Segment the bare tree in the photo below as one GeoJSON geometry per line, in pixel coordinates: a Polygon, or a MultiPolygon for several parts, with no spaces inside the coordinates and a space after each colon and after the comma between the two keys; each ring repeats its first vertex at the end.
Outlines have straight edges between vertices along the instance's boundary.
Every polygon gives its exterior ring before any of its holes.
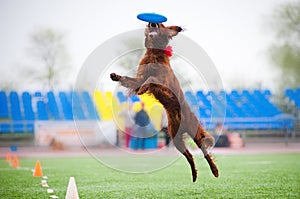
{"type": "Polygon", "coordinates": [[[270,48],[270,56],[272,63],[279,68],[282,74],[282,77],[279,82],[282,84],[278,86],[282,88],[291,87],[298,87],[300,84],[300,2],[298,1],[286,3],[274,10],[270,24],[273,31],[275,31],[276,36],[276,40],[270,48]]]}
{"type": "Polygon", "coordinates": [[[65,71],[66,72],[69,67],[69,63],[70,57],[67,51],[65,43],[65,38],[64,34],[56,30],[49,28],[41,28],[31,34],[30,37],[30,46],[28,49],[28,53],[34,60],[36,66],[31,67],[27,72],[34,80],[38,80],[38,82],[44,84],[48,89],[52,89],[60,82],[62,75],[66,75],[65,71]]]}

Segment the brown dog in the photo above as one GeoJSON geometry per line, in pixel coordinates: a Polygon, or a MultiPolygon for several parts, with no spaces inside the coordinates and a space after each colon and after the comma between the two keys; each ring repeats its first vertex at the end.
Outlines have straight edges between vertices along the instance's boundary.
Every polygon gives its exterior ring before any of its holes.
{"type": "Polygon", "coordinates": [[[145,46],[147,49],[145,55],[140,61],[136,77],[134,78],[118,75],[114,73],[110,74],[111,79],[114,81],[119,81],[122,86],[129,88],[131,93],[135,93],[139,95],[146,93],[152,93],[158,101],[163,105],[166,110],[168,119],[168,132],[175,146],[187,159],[191,167],[193,179],[194,183],[197,178],[197,172],[192,155],[186,147],[183,138],[183,134],[187,132],[192,137],[194,141],[204,154],[204,156],[208,163],[214,176],[218,178],[218,170],[213,160],[208,152],[208,148],[214,146],[214,138],[205,131],[201,126],[196,116],[191,112],[190,108],[185,99],[183,92],[177,79],[171,68],[168,54],[165,50],[171,38],[175,36],[182,31],[182,28],[178,26],[172,26],[166,27],[161,23],[149,23],[145,30],[145,46]]]}

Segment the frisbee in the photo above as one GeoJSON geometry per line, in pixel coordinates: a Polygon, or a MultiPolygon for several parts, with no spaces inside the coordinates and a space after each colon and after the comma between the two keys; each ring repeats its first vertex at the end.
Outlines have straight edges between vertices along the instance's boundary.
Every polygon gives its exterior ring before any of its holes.
{"type": "Polygon", "coordinates": [[[164,16],[159,14],[153,13],[142,13],[138,15],[137,16],[138,19],[146,22],[155,23],[161,23],[167,21],[167,18],[164,16]]]}

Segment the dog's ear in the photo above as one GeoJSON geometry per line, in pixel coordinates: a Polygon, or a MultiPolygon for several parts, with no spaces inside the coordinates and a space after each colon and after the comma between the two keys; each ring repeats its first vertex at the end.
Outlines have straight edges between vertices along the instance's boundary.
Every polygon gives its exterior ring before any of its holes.
{"type": "Polygon", "coordinates": [[[184,30],[179,26],[167,26],[169,27],[165,27],[169,30],[169,36],[172,37],[177,35],[179,31],[180,32],[184,30]]]}

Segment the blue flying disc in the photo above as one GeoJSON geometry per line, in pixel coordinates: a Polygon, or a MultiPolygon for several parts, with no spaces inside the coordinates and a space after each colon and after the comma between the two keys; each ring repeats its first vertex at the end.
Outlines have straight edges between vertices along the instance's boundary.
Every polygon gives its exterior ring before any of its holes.
{"type": "Polygon", "coordinates": [[[138,19],[146,22],[155,23],[161,23],[167,21],[167,18],[164,16],[159,14],[153,13],[142,13],[138,15],[137,16],[138,19]]]}

